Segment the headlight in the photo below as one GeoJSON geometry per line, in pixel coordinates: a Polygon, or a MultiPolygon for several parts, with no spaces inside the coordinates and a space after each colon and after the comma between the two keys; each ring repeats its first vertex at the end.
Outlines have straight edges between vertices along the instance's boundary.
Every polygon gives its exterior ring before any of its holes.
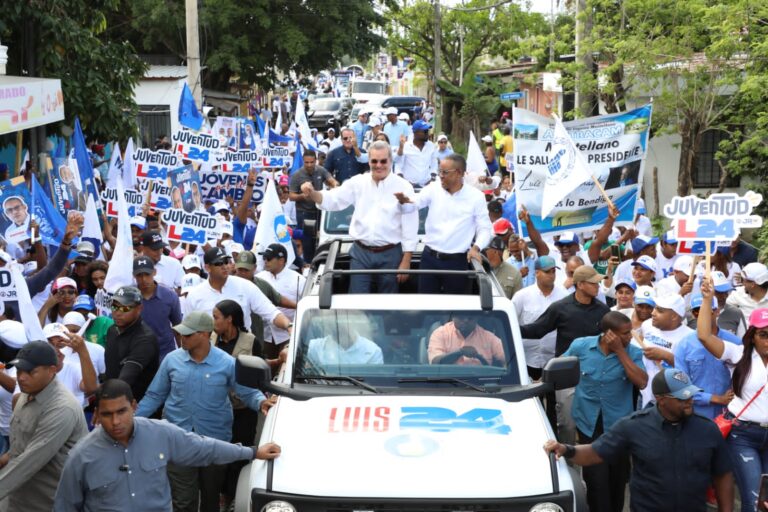
{"type": "Polygon", "coordinates": [[[563,508],[554,503],[548,502],[539,503],[532,507],[529,512],[563,512],[563,508]]]}
{"type": "Polygon", "coordinates": [[[272,501],[264,506],[261,510],[261,512],[296,512],[296,509],[290,503],[283,501],[272,501]]]}

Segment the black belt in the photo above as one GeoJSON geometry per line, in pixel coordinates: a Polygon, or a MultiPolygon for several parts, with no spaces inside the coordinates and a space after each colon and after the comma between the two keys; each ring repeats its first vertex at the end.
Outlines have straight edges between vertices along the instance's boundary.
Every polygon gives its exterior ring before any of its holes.
{"type": "Polygon", "coordinates": [[[758,428],[768,429],[768,422],[756,422],[739,419],[735,418],[736,417],[729,411],[724,414],[727,419],[731,419],[734,421],[734,425],[738,425],[741,424],[747,426],[760,427],[758,428]]]}
{"type": "Polygon", "coordinates": [[[439,260],[451,260],[466,259],[468,253],[443,253],[436,251],[431,248],[427,246],[424,250],[435,258],[439,260]]]}
{"type": "Polygon", "coordinates": [[[367,251],[375,253],[379,253],[387,251],[394,248],[400,244],[389,244],[381,246],[370,246],[358,241],[355,241],[355,244],[367,251]]]}

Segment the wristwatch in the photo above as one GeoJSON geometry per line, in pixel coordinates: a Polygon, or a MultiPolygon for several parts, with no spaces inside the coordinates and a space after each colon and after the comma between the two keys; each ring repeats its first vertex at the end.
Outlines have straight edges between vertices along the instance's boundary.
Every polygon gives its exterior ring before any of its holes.
{"type": "Polygon", "coordinates": [[[566,448],[565,453],[564,451],[563,457],[567,459],[570,459],[574,457],[576,453],[576,449],[575,446],[568,444],[563,444],[566,448]]]}

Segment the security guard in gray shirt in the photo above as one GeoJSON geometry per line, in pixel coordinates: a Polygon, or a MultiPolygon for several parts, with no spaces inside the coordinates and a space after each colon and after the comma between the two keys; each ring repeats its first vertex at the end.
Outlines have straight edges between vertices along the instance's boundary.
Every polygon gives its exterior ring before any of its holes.
{"type": "Polygon", "coordinates": [[[172,510],[170,488],[166,474],[167,463],[185,466],[206,466],[212,464],[226,464],[237,460],[274,459],[280,455],[280,447],[272,442],[258,448],[236,445],[188,432],[168,422],[134,417],[137,404],[128,385],[121,380],[114,379],[104,382],[97,392],[94,418],[101,424],[72,450],[62,473],[54,504],[54,512],[114,510],[136,512],[167,512],[172,510]]]}

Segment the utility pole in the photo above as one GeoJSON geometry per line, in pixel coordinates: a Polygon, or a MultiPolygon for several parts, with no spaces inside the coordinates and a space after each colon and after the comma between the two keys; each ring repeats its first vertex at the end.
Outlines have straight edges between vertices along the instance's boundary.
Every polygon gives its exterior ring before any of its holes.
{"type": "Polygon", "coordinates": [[[197,106],[202,110],[202,97],[201,74],[198,21],[198,0],[185,0],[186,22],[187,62],[188,79],[187,80],[197,106]]]}
{"type": "Polygon", "coordinates": [[[434,20],[435,24],[434,31],[434,68],[433,72],[434,82],[434,89],[435,95],[434,99],[436,110],[438,103],[438,81],[440,77],[441,61],[441,41],[442,37],[441,22],[441,10],[439,0],[434,0],[434,20]]]}

